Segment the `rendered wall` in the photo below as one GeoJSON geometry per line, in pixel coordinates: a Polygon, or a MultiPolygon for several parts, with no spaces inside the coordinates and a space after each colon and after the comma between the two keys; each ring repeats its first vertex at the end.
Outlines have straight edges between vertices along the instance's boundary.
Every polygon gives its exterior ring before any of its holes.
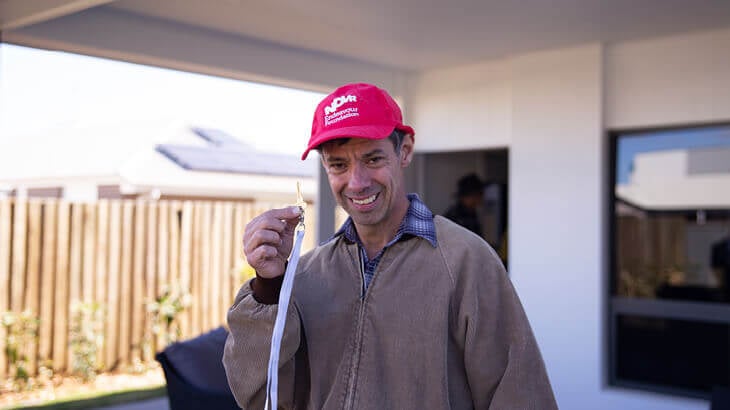
{"type": "Polygon", "coordinates": [[[607,218],[606,212],[607,130],[730,121],[730,29],[609,45],[593,45],[535,53],[421,74],[412,81],[410,114],[419,133],[417,148],[426,151],[446,151],[508,146],[510,158],[510,273],[538,338],[561,409],[707,409],[708,402],[607,386],[605,353],[607,218]]]}

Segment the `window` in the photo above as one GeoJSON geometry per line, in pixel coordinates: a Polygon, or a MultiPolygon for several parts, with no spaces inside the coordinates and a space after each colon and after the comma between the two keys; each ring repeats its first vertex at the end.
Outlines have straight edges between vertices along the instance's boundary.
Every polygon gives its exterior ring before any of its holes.
{"type": "Polygon", "coordinates": [[[609,377],[612,384],[696,397],[708,397],[714,385],[730,386],[730,125],[619,133],[612,133],[610,213],[611,227],[609,334],[609,377]]]}

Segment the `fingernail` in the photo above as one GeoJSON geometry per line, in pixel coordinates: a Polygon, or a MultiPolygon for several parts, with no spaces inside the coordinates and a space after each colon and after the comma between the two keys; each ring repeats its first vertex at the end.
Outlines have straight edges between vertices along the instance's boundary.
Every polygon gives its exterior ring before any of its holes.
{"type": "Polygon", "coordinates": [[[301,208],[297,206],[291,206],[290,208],[291,212],[295,215],[300,215],[301,213],[301,208]]]}

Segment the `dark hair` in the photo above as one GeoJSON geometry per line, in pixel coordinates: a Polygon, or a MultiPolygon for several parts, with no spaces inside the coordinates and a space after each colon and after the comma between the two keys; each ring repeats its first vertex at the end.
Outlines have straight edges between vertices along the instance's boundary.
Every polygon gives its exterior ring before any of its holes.
{"type": "MultiPolygon", "coordinates": [[[[387,137],[392,143],[394,147],[396,154],[399,154],[402,146],[403,141],[406,135],[406,132],[396,129],[394,129],[392,133],[387,137]]],[[[350,139],[349,137],[344,137],[331,140],[321,144],[314,149],[321,154],[322,146],[326,143],[335,143],[338,145],[343,145],[347,143],[350,139]]]]}
{"type": "Polygon", "coordinates": [[[475,173],[471,173],[461,177],[457,183],[457,196],[460,197],[483,193],[484,189],[484,183],[475,173]]]}

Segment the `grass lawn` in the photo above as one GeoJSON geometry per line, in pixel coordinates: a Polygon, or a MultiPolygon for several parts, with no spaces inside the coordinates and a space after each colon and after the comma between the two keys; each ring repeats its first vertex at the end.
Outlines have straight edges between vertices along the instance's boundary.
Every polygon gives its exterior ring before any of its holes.
{"type": "Polygon", "coordinates": [[[165,396],[166,392],[165,385],[153,388],[138,390],[119,391],[111,393],[100,393],[95,395],[85,394],[74,397],[68,397],[61,399],[51,401],[40,405],[3,407],[2,409],[45,410],[96,409],[100,407],[115,405],[165,396]]]}
{"type": "Polygon", "coordinates": [[[164,396],[166,393],[164,375],[160,367],[155,367],[144,372],[132,374],[124,373],[106,373],[98,375],[93,382],[84,383],[73,377],[54,377],[53,382],[41,387],[28,391],[14,392],[6,390],[0,390],[0,410],[21,409],[90,409],[164,396]]]}

